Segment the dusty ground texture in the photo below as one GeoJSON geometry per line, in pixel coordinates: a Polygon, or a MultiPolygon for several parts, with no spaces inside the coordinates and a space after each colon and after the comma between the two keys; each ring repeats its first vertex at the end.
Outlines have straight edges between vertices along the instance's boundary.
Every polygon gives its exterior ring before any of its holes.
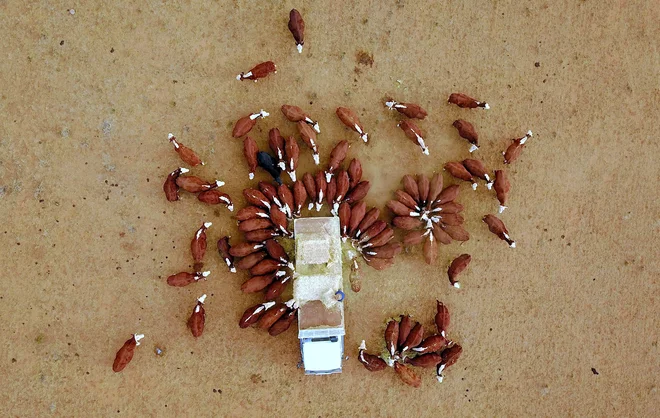
{"type": "MultiPolygon", "coordinates": [[[[28,2],[0,0],[0,195],[2,267],[0,286],[0,376],[0,413],[4,416],[255,416],[262,415],[339,416],[430,416],[442,411],[454,416],[652,416],[659,405],[659,193],[660,5],[654,1],[449,1],[363,1],[341,8],[334,2],[97,2],[28,2]],[[361,293],[347,298],[347,356],[343,375],[307,378],[296,366],[299,356],[295,331],[274,339],[256,330],[240,330],[236,324],[243,310],[259,298],[240,293],[241,277],[227,273],[213,251],[209,257],[210,280],[181,290],[166,286],[163,278],[190,265],[189,239],[202,220],[212,220],[211,240],[237,231],[226,209],[205,207],[189,195],[174,205],[165,201],[161,189],[163,177],[180,163],[165,139],[171,130],[209,161],[198,173],[227,181],[226,189],[241,206],[240,190],[249,185],[240,141],[230,138],[232,121],[261,107],[274,113],[253,131],[262,147],[269,127],[278,126],[287,134],[295,131],[276,109],[285,102],[302,106],[321,121],[320,147],[323,155],[338,139],[351,138],[350,156],[362,158],[366,177],[375,183],[366,202],[383,206],[405,173],[438,171],[444,162],[467,157],[467,144],[458,139],[450,122],[461,116],[475,123],[484,142],[478,156],[495,168],[509,139],[532,129],[536,134],[511,169],[510,209],[502,216],[519,246],[514,251],[488,233],[479,217],[496,210],[496,201],[482,190],[473,194],[465,184],[459,201],[466,205],[467,227],[474,237],[466,244],[443,247],[437,266],[425,266],[418,250],[402,255],[391,270],[365,274],[361,293]],[[420,390],[404,386],[391,371],[371,375],[356,360],[356,348],[363,337],[371,347],[380,339],[386,317],[406,311],[430,325],[436,297],[448,304],[454,316],[450,334],[464,345],[464,355],[440,385],[427,370],[420,390]],[[395,126],[397,116],[384,109],[381,99],[388,95],[422,104],[431,115],[418,125],[426,132],[432,156],[424,157],[395,126]],[[115,352],[133,331],[147,334],[132,363],[119,375],[110,371],[115,352]],[[341,125],[333,112],[339,104],[356,109],[373,140],[367,147],[341,125]],[[197,296],[208,292],[206,334],[195,342],[184,324],[197,296]],[[446,262],[464,251],[474,255],[461,290],[450,289],[445,276],[446,262]],[[290,7],[298,7],[308,24],[304,54],[298,55],[286,26],[290,7]],[[237,82],[234,75],[267,58],[278,62],[279,73],[259,83],[237,82]],[[446,105],[446,96],[457,90],[488,100],[491,111],[465,111],[446,105]]],[[[302,166],[310,169],[311,156],[303,149],[302,166]]]]}

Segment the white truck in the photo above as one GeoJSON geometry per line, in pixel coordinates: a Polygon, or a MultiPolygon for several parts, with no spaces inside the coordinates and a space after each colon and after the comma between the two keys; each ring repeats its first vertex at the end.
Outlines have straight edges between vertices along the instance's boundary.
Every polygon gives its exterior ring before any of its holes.
{"type": "Polygon", "coordinates": [[[345,332],[342,281],[342,253],[339,217],[318,217],[316,218],[299,218],[294,221],[294,229],[296,248],[296,272],[293,284],[293,297],[299,306],[298,317],[300,347],[305,373],[313,375],[340,373],[342,368],[345,332]]]}

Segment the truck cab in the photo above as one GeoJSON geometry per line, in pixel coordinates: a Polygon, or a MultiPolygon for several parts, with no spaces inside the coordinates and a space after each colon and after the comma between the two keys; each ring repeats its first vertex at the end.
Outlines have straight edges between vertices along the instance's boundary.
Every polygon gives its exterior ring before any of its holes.
{"type": "Polygon", "coordinates": [[[299,218],[294,221],[294,229],[296,249],[296,271],[293,284],[293,296],[299,306],[298,315],[298,334],[305,373],[311,375],[341,373],[344,351],[344,337],[345,333],[344,318],[341,237],[338,217],[318,217],[316,218],[299,218]]]}

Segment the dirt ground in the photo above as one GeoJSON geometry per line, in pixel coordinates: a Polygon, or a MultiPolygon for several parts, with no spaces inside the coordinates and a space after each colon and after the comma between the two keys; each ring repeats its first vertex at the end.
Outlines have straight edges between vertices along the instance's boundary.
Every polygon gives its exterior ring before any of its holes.
{"type": "MultiPolygon", "coordinates": [[[[1,416],[440,416],[654,416],[660,407],[659,314],[660,132],[660,4],[656,1],[421,1],[297,2],[181,1],[109,2],[0,0],[0,241],[3,272],[0,284],[1,416]],[[475,193],[464,183],[461,197],[471,241],[442,247],[436,266],[426,266],[418,248],[401,255],[389,271],[365,270],[361,293],[346,295],[347,359],[342,375],[309,378],[296,368],[300,353],[293,329],[274,339],[256,329],[240,330],[237,323],[243,310],[260,299],[239,292],[243,274],[230,275],[215,252],[209,252],[210,280],[181,289],[167,286],[163,278],[190,266],[189,240],[204,219],[215,222],[209,233],[211,244],[224,234],[238,235],[235,222],[224,208],[206,207],[187,194],[178,203],[165,202],[161,187],[166,174],[181,164],[166,139],[171,131],[209,162],[195,173],[226,181],[225,190],[243,207],[242,189],[249,185],[241,141],[231,138],[232,123],[239,117],[262,108],[273,113],[252,131],[263,148],[268,129],[278,125],[287,136],[296,129],[277,110],[282,103],[298,104],[320,121],[322,162],[336,140],[350,139],[349,157],[359,157],[373,186],[366,203],[383,207],[406,173],[434,173],[446,162],[468,157],[466,142],[459,139],[450,123],[459,116],[476,124],[483,145],[476,155],[492,168],[502,168],[501,153],[511,139],[531,129],[535,134],[508,173],[512,184],[509,208],[502,216],[519,247],[513,250],[489,233],[479,218],[497,210],[496,200],[482,188],[475,193]],[[445,301],[452,313],[450,335],[464,346],[463,356],[440,385],[427,369],[420,389],[405,386],[391,370],[370,374],[355,359],[360,340],[376,349],[387,317],[408,311],[430,328],[436,298],[445,301]],[[420,103],[430,116],[418,124],[426,134],[431,155],[426,157],[395,128],[398,116],[383,108],[383,97],[420,103]],[[147,334],[132,363],[120,374],[110,370],[115,352],[133,331],[147,334]],[[339,105],[355,108],[372,138],[367,146],[340,124],[333,111],[339,105]],[[185,324],[197,296],[208,292],[206,334],[194,341],[185,324]],[[299,8],[307,23],[305,50],[298,55],[286,24],[291,7],[299,8]],[[235,75],[268,58],[278,63],[278,73],[258,83],[235,81],[235,75]],[[448,287],[446,263],[464,251],[474,256],[458,290],[448,287]],[[463,110],[447,105],[446,96],[456,90],[489,101],[492,110],[463,110]]],[[[300,173],[313,168],[310,152],[302,149],[300,173]]]]}

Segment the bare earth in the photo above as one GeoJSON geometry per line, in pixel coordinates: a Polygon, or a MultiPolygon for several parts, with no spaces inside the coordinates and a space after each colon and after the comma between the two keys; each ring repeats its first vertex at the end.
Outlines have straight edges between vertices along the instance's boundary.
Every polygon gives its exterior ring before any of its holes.
{"type": "MultiPolygon", "coordinates": [[[[653,416],[660,407],[658,330],[660,326],[660,206],[660,51],[660,4],[656,1],[422,1],[298,2],[159,1],[133,2],[31,2],[0,0],[0,243],[3,268],[0,283],[0,416],[237,416],[653,416]],[[484,143],[476,155],[497,169],[508,140],[532,128],[535,134],[509,172],[512,188],[509,209],[502,216],[519,247],[513,251],[487,231],[480,218],[498,207],[492,195],[461,186],[470,242],[442,247],[437,266],[424,265],[420,249],[401,255],[390,271],[365,271],[361,293],[346,292],[347,353],[344,374],[309,378],[296,368],[300,349],[293,329],[275,339],[255,329],[242,330],[236,325],[243,310],[261,298],[240,293],[241,275],[228,274],[212,245],[223,234],[239,235],[226,209],[207,207],[188,194],[175,204],[166,202],[161,189],[164,176],[181,163],[165,139],[170,131],[209,161],[197,174],[226,181],[225,188],[242,207],[241,189],[249,185],[240,142],[229,135],[235,119],[262,108],[273,113],[252,132],[263,148],[268,128],[279,126],[286,135],[295,131],[277,109],[284,103],[297,104],[319,119],[322,162],[336,141],[350,139],[349,157],[359,157],[373,186],[366,203],[383,207],[405,173],[434,173],[447,161],[466,158],[468,145],[458,138],[450,123],[459,116],[474,122],[484,143]],[[420,390],[405,386],[391,370],[370,374],[356,359],[359,341],[377,350],[386,318],[407,311],[430,327],[437,297],[453,312],[450,335],[464,346],[464,355],[439,385],[427,369],[420,390]],[[180,289],[168,287],[163,278],[190,266],[189,240],[203,220],[211,220],[208,281],[180,289]],[[383,97],[420,103],[430,114],[419,126],[426,132],[431,155],[426,157],[395,127],[397,116],[383,108],[383,97]],[[133,331],[147,334],[132,363],[120,374],[110,369],[116,351],[133,331]],[[373,141],[367,146],[340,124],[333,111],[339,105],[355,108],[373,141]],[[206,291],[207,331],[195,342],[185,324],[197,297],[206,291]],[[305,50],[299,56],[286,26],[291,7],[298,7],[307,23],[305,50]],[[278,73],[258,83],[235,81],[235,75],[268,58],[278,63],[278,73]],[[448,287],[447,262],[464,251],[474,256],[458,290],[448,287]],[[446,105],[446,96],[455,90],[486,99],[493,109],[468,111],[446,105]]],[[[312,168],[310,152],[302,149],[300,173],[312,168]]]]}

